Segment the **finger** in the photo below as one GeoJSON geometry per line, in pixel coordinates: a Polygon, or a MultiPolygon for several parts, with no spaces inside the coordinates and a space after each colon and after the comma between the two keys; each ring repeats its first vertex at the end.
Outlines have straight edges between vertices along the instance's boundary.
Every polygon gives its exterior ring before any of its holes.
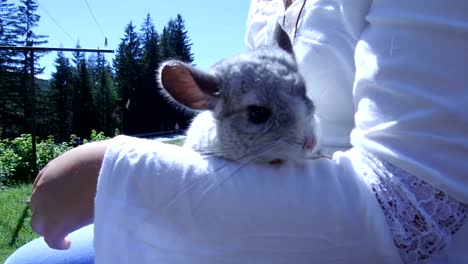
{"type": "Polygon", "coordinates": [[[44,227],[43,223],[44,223],[43,215],[39,209],[37,207],[37,200],[41,198],[37,196],[37,189],[34,189],[31,195],[30,200],[29,206],[31,211],[31,220],[30,224],[33,231],[34,231],[40,235],[44,235],[44,227]]]}
{"type": "Polygon", "coordinates": [[[47,166],[45,167],[41,170],[39,172],[36,177],[34,181],[33,186],[35,188],[42,175],[44,170],[47,166]]]}
{"type": "Polygon", "coordinates": [[[51,248],[59,250],[65,250],[70,248],[71,244],[70,238],[66,237],[65,238],[59,237],[54,238],[49,236],[45,236],[44,239],[44,240],[48,245],[51,248]]]}
{"type": "Polygon", "coordinates": [[[33,231],[40,235],[44,235],[44,224],[43,226],[41,219],[40,221],[38,214],[33,211],[30,224],[33,231]]]}

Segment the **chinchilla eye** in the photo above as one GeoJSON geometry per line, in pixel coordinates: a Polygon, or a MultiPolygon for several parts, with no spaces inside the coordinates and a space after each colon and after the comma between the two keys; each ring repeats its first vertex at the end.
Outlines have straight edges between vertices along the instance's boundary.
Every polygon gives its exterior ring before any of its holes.
{"type": "Polygon", "coordinates": [[[271,115],[271,111],[268,108],[260,106],[252,105],[251,105],[247,107],[249,120],[250,122],[255,124],[259,124],[263,123],[267,121],[271,115]]]}

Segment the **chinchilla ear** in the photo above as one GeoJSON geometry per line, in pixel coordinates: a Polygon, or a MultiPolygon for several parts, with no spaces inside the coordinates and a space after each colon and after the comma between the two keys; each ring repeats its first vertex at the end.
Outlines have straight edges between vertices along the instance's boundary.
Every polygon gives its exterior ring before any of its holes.
{"type": "Polygon", "coordinates": [[[162,64],[158,72],[158,82],[165,92],[165,95],[185,107],[196,110],[212,110],[214,107],[219,97],[219,81],[215,75],[205,72],[183,62],[174,60],[170,60],[162,64]]]}
{"type": "Polygon", "coordinates": [[[274,35],[274,39],[277,45],[282,49],[290,54],[294,57],[295,57],[295,53],[294,55],[292,44],[290,39],[288,35],[278,23],[276,23],[276,25],[274,35]]]}

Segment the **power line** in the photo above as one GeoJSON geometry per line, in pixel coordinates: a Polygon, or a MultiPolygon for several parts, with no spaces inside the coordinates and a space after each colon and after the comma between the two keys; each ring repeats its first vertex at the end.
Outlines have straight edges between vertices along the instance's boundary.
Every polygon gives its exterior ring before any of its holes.
{"type": "Polygon", "coordinates": [[[87,0],[84,0],[91,15],[94,20],[95,23],[98,27],[102,34],[105,39],[105,43],[107,47],[107,37],[106,37],[104,32],[101,27],[96,18],[87,0]]]}
{"type": "Polygon", "coordinates": [[[64,29],[50,14],[43,6],[42,4],[40,5],[39,5],[43,10],[51,19],[63,32],[64,33],[69,37],[71,41],[75,41],[74,40],[71,36],[71,35],[67,33],[64,29]]]}
{"type": "Polygon", "coordinates": [[[104,49],[99,49],[79,48],[64,48],[48,47],[44,47],[32,46],[34,47],[28,46],[0,46],[0,50],[5,50],[26,51],[34,51],[43,52],[56,51],[75,52],[79,51],[80,52],[85,52],[104,53],[114,53],[114,50],[104,49]]]}

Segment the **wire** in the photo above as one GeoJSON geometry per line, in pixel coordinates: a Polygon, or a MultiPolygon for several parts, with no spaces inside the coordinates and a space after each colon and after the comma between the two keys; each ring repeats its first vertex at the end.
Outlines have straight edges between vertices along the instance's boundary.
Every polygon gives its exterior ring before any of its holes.
{"type": "Polygon", "coordinates": [[[49,17],[63,32],[64,33],[69,37],[71,41],[74,41],[73,36],[72,38],[70,34],[67,34],[69,33],[64,30],[64,29],[51,15],[43,6],[42,4],[39,5],[41,8],[49,17]]]}
{"type": "Polygon", "coordinates": [[[95,23],[98,27],[102,34],[105,39],[105,43],[106,45],[104,46],[107,46],[107,37],[106,37],[104,32],[101,27],[96,18],[87,0],[84,0],[84,2],[85,2],[90,13],[93,18],[95,23]]]}

